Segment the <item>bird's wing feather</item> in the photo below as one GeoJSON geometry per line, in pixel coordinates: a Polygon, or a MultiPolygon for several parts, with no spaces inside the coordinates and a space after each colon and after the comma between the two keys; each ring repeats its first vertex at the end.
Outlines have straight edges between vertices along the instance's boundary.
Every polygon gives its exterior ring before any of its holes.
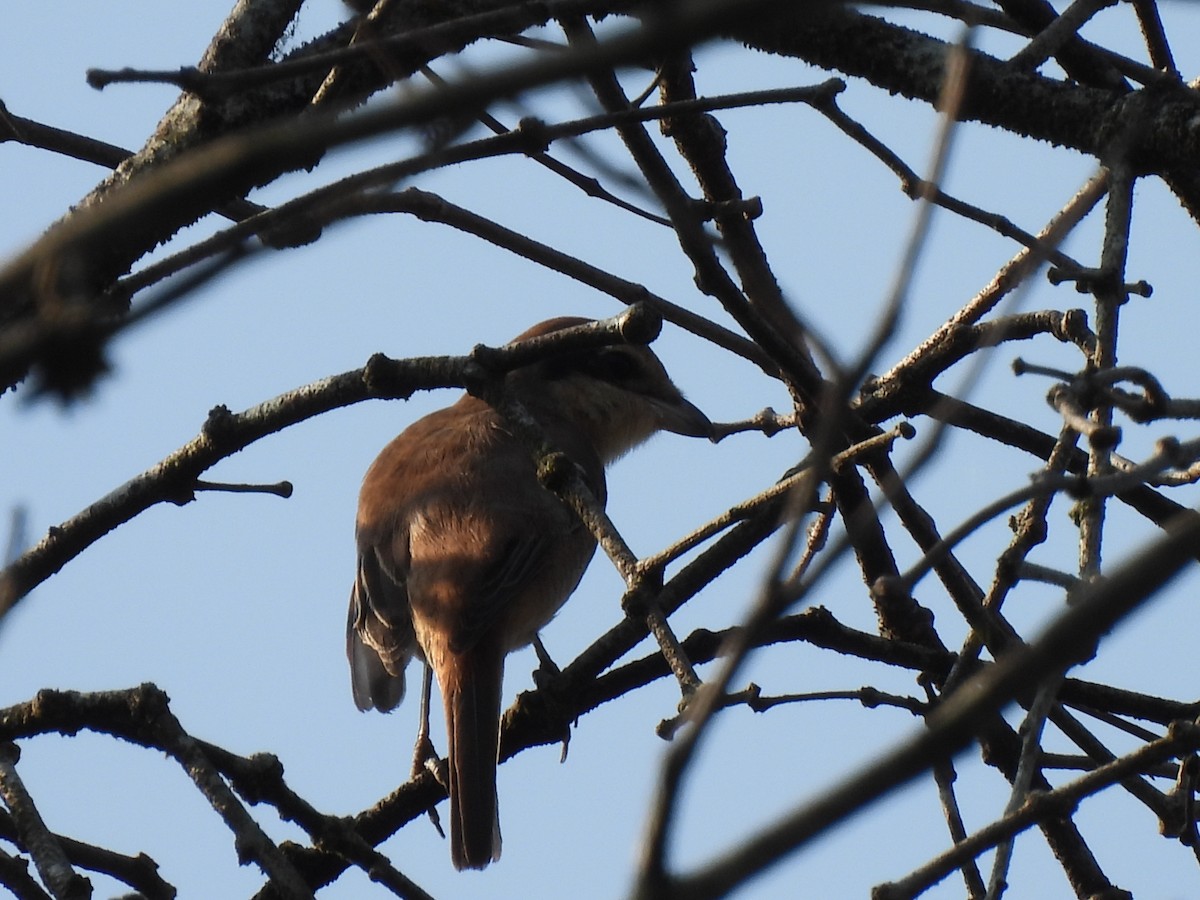
{"type": "MultiPolygon", "coordinates": [[[[529,527],[502,545],[493,549],[490,562],[480,568],[473,584],[469,586],[471,601],[461,605],[459,619],[454,629],[450,649],[458,653],[476,644],[480,637],[491,629],[498,617],[507,610],[514,598],[520,597],[523,590],[537,579],[546,565],[548,555],[554,548],[557,542],[547,539],[543,531],[534,520],[529,527]]],[[[565,528],[578,527],[578,523],[564,523],[565,528]]]]}
{"type": "Polygon", "coordinates": [[[457,653],[471,648],[502,619],[508,620],[501,629],[505,634],[527,633],[526,642],[544,622],[544,617],[526,628],[524,622],[546,608],[545,597],[552,597],[550,613],[570,593],[590,555],[592,541],[575,516],[554,496],[540,487],[528,449],[512,436],[497,430],[491,434],[487,454],[471,454],[457,470],[456,490],[435,493],[409,517],[409,600],[417,620],[418,637],[424,621],[437,630],[450,651],[457,653]]]}
{"type": "Polygon", "coordinates": [[[405,689],[404,670],[417,648],[404,580],[397,580],[384,571],[376,551],[370,547],[360,550],[357,575],[351,592],[347,625],[347,655],[350,661],[354,699],[360,709],[376,708],[385,711],[395,708],[403,698],[405,689]]]}

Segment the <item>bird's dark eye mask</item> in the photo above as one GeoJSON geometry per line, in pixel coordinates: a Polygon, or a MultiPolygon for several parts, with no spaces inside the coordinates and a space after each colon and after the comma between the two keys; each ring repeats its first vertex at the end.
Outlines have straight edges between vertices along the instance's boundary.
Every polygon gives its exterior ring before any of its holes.
{"type": "Polygon", "coordinates": [[[594,350],[578,351],[553,357],[542,363],[542,375],[549,380],[559,380],[574,374],[586,374],[598,379],[617,384],[627,383],[641,372],[640,362],[625,349],[618,347],[607,347],[594,350]]]}

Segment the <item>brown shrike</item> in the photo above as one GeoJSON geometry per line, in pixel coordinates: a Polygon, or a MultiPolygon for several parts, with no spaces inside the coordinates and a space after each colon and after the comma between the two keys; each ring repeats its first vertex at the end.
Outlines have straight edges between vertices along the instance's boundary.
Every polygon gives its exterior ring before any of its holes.
{"type": "MultiPolygon", "coordinates": [[[[574,591],[594,553],[595,540],[570,510],[539,483],[531,451],[488,403],[466,394],[453,405],[419,419],[385,447],[364,476],[357,516],[358,569],[351,595],[347,635],[354,699],[360,709],[392,710],[404,696],[404,668],[415,654],[433,669],[445,707],[452,860],[457,869],[485,867],[501,854],[496,779],[504,656],[530,643],[574,591]]],[[[549,444],[575,461],[596,498],[606,498],[604,467],[660,430],[707,438],[713,426],[700,410],[685,400],[653,353],[644,346],[623,345],[565,352],[508,373],[504,390],[538,422],[549,444]]],[[[519,336],[520,341],[590,321],[564,317],[543,322],[519,336]]]]}

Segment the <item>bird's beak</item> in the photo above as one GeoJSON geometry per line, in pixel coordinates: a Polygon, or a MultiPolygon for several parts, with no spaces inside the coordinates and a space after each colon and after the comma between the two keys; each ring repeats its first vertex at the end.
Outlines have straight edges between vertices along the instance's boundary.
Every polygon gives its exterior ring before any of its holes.
{"type": "Polygon", "coordinates": [[[681,397],[676,400],[668,401],[655,400],[653,404],[658,415],[660,428],[680,435],[712,439],[714,434],[714,425],[698,407],[681,397]]]}

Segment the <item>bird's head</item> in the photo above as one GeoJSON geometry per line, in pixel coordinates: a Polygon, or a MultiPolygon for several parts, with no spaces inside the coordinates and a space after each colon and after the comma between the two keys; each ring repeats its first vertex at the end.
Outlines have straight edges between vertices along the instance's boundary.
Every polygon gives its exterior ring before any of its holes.
{"type": "MultiPolygon", "coordinates": [[[[519,399],[544,423],[559,422],[583,432],[605,464],[623,455],[660,430],[696,437],[712,437],[713,425],[700,409],[688,402],[671,380],[657,356],[646,346],[623,344],[562,352],[510,373],[509,385],[519,399]]],[[[561,317],[542,322],[520,335],[517,341],[538,337],[569,327],[590,323],[587,318],[561,317]]]]}

